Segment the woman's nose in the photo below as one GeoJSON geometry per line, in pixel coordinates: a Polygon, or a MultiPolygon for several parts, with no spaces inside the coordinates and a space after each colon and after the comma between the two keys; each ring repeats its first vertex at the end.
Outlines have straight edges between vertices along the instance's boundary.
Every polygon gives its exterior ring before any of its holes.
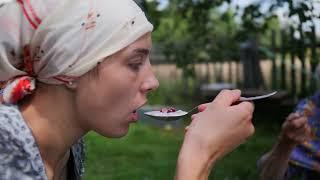
{"type": "Polygon", "coordinates": [[[158,80],[155,76],[156,75],[152,72],[151,67],[147,77],[142,85],[142,91],[146,93],[153,90],[157,89],[159,85],[159,81],[158,80]]]}
{"type": "Polygon", "coordinates": [[[155,76],[153,76],[149,78],[148,79],[144,84],[142,88],[143,91],[147,93],[148,92],[152,91],[158,88],[159,84],[159,82],[155,76]]]}

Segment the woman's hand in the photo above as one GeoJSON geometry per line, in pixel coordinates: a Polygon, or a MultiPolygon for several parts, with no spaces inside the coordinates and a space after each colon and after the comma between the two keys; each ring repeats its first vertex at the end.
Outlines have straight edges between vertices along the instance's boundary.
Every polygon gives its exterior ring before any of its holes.
{"type": "Polygon", "coordinates": [[[304,143],[306,141],[307,141],[311,140],[312,136],[312,132],[310,127],[308,124],[308,118],[305,116],[299,113],[291,113],[283,124],[282,126],[282,130],[280,134],[280,143],[284,143],[293,146],[304,143]]]}
{"type": "Polygon", "coordinates": [[[198,179],[206,179],[214,162],[221,158],[226,154],[233,150],[240,144],[244,142],[254,132],[254,128],[251,122],[254,106],[248,102],[243,102],[237,105],[231,105],[240,98],[241,91],[237,90],[224,90],[217,96],[213,102],[199,107],[199,111],[201,112],[192,116],[192,121],[186,132],[184,141],[179,155],[177,177],[179,177],[179,170],[186,171],[184,178],[191,177],[198,179]]]}
{"type": "Polygon", "coordinates": [[[238,90],[225,90],[220,93],[212,103],[207,104],[199,106],[200,113],[193,115],[191,124],[190,124],[186,133],[185,140],[196,141],[200,145],[211,152],[215,149],[220,145],[219,149],[223,151],[222,156],[226,153],[230,152],[238,145],[245,141],[246,138],[250,136],[254,132],[254,128],[251,122],[252,115],[254,109],[252,104],[248,102],[244,102],[237,105],[230,106],[240,98],[241,92],[238,90]]]}

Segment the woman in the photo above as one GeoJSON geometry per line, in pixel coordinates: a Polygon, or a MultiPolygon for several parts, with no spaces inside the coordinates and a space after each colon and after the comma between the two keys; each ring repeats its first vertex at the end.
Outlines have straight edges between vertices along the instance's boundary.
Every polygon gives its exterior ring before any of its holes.
{"type": "MultiPolygon", "coordinates": [[[[131,0],[86,0],[82,1],[70,0],[61,1],[53,0],[17,0],[0,7],[0,21],[1,25],[0,36],[0,81],[7,82],[2,91],[2,97],[4,105],[0,106],[0,179],[80,179],[83,173],[82,166],[83,153],[80,139],[89,131],[94,131],[106,137],[121,137],[127,134],[129,125],[137,121],[137,115],[136,110],[146,103],[146,96],[148,92],[157,88],[158,82],[152,71],[149,58],[151,46],[151,33],[153,28],[139,7],[131,0]]],[[[199,107],[202,112],[193,116],[193,122],[189,125],[177,162],[176,179],[206,179],[214,163],[236,147],[255,131],[251,121],[253,106],[246,102],[231,106],[240,96],[239,90],[221,92],[212,103],[203,105],[199,107]]]]}

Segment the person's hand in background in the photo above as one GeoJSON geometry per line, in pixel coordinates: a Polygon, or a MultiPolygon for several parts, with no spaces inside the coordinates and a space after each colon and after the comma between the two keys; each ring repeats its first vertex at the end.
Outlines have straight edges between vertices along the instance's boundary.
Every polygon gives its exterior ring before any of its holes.
{"type": "Polygon", "coordinates": [[[312,132],[310,127],[308,124],[308,120],[307,116],[306,116],[301,113],[291,113],[283,124],[282,126],[282,130],[279,137],[279,143],[284,143],[289,145],[293,147],[298,144],[301,144],[312,139],[312,132]]]}

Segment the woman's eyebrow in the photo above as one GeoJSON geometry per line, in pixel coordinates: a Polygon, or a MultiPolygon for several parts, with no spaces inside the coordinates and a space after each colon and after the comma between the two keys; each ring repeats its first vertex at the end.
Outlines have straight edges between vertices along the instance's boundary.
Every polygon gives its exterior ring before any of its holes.
{"type": "Polygon", "coordinates": [[[133,50],[133,53],[140,54],[149,55],[150,51],[150,49],[143,48],[140,48],[133,50]]]}

